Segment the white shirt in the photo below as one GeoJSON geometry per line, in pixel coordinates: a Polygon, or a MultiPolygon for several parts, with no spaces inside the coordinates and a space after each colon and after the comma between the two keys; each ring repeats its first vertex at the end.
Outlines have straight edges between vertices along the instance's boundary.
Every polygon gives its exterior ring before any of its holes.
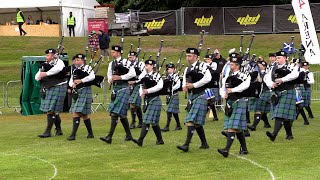
{"type": "Polygon", "coordinates": [[[314,84],[315,80],[314,82],[314,74],[311,72],[309,72],[307,76],[307,83],[310,84],[314,84]]]}
{"type": "MultiPolygon", "coordinates": [[[[231,74],[231,76],[233,75],[237,75],[239,73],[241,73],[242,74],[239,74],[240,77],[242,77],[243,81],[241,84],[236,87],[232,88],[232,93],[241,92],[249,88],[251,80],[251,76],[247,74],[242,73],[240,72],[241,71],[236,71],[231,74]]],[[[222,80],[222,85],[219,92],[220,92],[220,94],[223,98],[227,94],[227,90],[225,85],[226,83],[227,78],[228,78],[230,73],[228,73],[222,80]]]]}
{"type": "Polygon", "coordinates": [[[216,70],[217,68],[217,63],[216,62],[212,62],[210,63],[205,63],[205,65],[206,65],[213,70],[216,70]]]}
{"type": "MultiPolygon", "coordinates": [[[[61,71],[62,71],[65,66],[64,62],[60,59],[55,59],[51,61],[47,64],[53,65],[53,66],[50,70],[46,72],[47,76],[51,76],[57,74],[61,71]]],[[[36,73],[35,78],[36,79],[34,80],[39,81],[40,74],[41,70],[40,70],[36,73]]],[[[63,82],[62,82],[56,85],[61,85],[67,83],[67,81],[63,82]]]]}
{"type": "MultiPolygon", "coordinates": [[[[82,82],[84,83],[92,81],[96,78],[95,77],[94,71],[93,71],[91,66],[87,65],[83,65],[83,66],[81,66],[75,69],[81,69],[83,67],[83,71],[88,72],[90,71],[89,75],[81,79],[82,82]]],[[[69,86],[72,87],[74,83],[73,77],[73,73],[74,71],[73,69],[69,83],[69,86]]]]}
{"type": "MultiPolygon", "coordinates": [[[[134,66],[131,66],[130,68],[130,62],[126,62],[128,61],[127,59],[123,59],[122,62],[123,66],[129,68],[129,70],[127,74],[119,76],[121,77],[121,80],[128,80],[136,76],[136,73],[134,69],[134,66]]],[[[110,83],[112,79],[113,72],[112,71],[112,65],[113,61],[109,63],[108,70],[108,75],[107,73],[108,78],[108,82],[110,83]]],[[[113,60],[119,62],[121,59],[121,57],[120,57],[115,60],[113,60]]]]}
{"type": "MultiPolygon", "coordinates": [[[[282,81],[285,82],[291,81],[299,77],[299,67],[295,66],[291,72],[292,73],[290,73],[284,77],[281,78],[282,81]]],[[[272,87],[274,82],[272,80],[272,74],[273,68],[276,66],[273,66],[270,70],[264,77],[264,81],[266,84],[271,90],[272,87]]],[[[287,64],[282,64],[284,65],[278,65],[279,68],[281,68],[285,65],[287,64]]]]}
{"type": "Polygon", "coordinates": [[[173,82],[172,91],[174,91],[180,88],[181,84],[181,82],[179,76],[176,74],[169,74],[169,76],[173,76],[173,82]]]}
{"type": "MultiPolygon", "coordinates": [[[[199,72],[203,74],[204,74],[203,78],[197,82],[193,83],[194,88],[198,88],[203,86],[211,81],[212,77],[210,71],[208,70],[206,65],[204,64],[206,63],[201,62],[199,65],[199,72]]],[[[186,76],[186,72],[187,74],[188,67],[186,67],[184,73],[183,78],[182,87],[185,87],[187,81],[186,76]]],[[[191,70],[193,70],[195,67],[198,61],[197,61],[193,63],[192,66],[191,70]]]]}

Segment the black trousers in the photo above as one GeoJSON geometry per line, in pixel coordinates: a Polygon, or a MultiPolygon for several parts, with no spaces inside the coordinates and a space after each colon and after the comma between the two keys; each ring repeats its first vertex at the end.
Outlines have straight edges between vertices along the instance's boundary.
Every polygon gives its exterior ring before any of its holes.
{"type": "Polygon", "coordinates": [[[73,31],[73,36],[75,36],[75,31],[74,30],[75,26],[73,25],[68,25],[69,31],[69,37],[70,35],[70,38],[73,31]]]}
{"type": "Polygon", "coordinates": [[[22,29],[22,25],[25,23],[21,22],[18,22],[18,23],[20,34],[21,37],[23,32],[25,34],[27,33],[22,29]]]}

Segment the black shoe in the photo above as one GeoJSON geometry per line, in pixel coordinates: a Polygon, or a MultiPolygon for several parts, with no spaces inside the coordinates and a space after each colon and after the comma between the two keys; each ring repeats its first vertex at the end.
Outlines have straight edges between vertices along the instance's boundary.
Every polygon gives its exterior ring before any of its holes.
{"type": "Polygon", "coordinates": [[[250,135],[251,135],[249,131],[244,131],[245,138],[246,137],[250,137],[250,135]]]}
{"type": "Polygon", "coordinates": [[[24,33],[23,36],[26,36],[27,34],[28,33],[24,33]]]}
{"type": "Polygon", "coordinates": [[[291,140],[295,138],[291,135],[289,136],[288,137],[287,135],[286,140],[291,140]]]}
{"type": "Polygon", "coordinates": [[[264,128],[271,128],[271,125],[270,124],[266,124],[265,123],[264,128]]]}
{"type": "Polygon", "coordinates": [[[45,133],[47,132],[44,133],[37,136],[41,138],[46,138],[51,137],[51,133],[45,133]]]}
{"type": "Polygon", "coordinates": [[[101,140],[109,144],[113,143],[112,142],[112,140],[109,135],[105,137],[100,137],[100,141],[101,140]]]}
{"type": "Polygon", "coordinates": [[[210,148],[208,144],[203,144],[198,148],[201,149],[209,149],[210,148]]]}
{"type": "Polygon", "coordinates": [[[134,138],[130,135],[126,135],[124,141],[132,141],[133,139],[134,138]]]}
{"type": "Polygon", "coordinates": [[[92,134],[88,134],[87,139],[95,138],[94,137],[94,135],[92,134]]]}
{"type": "Polygon", "coordinates": [[[134,123],[130,124],[130,129],[135,129],[136,127],[134,123]]]}
{"type": "Polygon", "coordinates": [[[219,120],[218,117],[216,117],[212,119],[214,120],[212,121],[218,121],[219,120]]]}
{"type": "Polygon", "coordinates": [[[267,131],[266,134],[270,139],[271,141],[275,141],[275,137],[276,138],[271,132],[267,131]]]}
{"type": "Polygon", "coordinates": [[[305,125],[309,125],[310,124],[309,121],[305,121],[304,124],[305,125]]]}
{"type": "Polygon", "coordinates": [[[313,119],[315,117],[313,115],[309,115],[309,118],[313,119]]]}
{"type": "Polygon", "coordinates": [[[181,130],[182,130],[182,127],[180,126],[176,126],[174,130],[174,131],[181,130]]]}
{"type": "Polygon", "coordinates": [[[185,145],[179,146],[177,146],[177,148],[185,152],[188,152],[189,148],[189,146],[184,144],[185,145]]]}
{"type": "Polygon", "coordinates": [[[63,134],[62,130],[60,129],[62,128],[58,129],[56,127],[55,131],[56,129],[55,136],[62,136],[63,134]]]}
{"type": "Polygon", "coordinates": [[[227,133],[228,132],[223,131],[220,133],[226,137],[228,136],[227,133]]]}
{"type": "Polygon", "coordinates": [[[167,126],[166,126],[160,130],[163,132],[168,132],[169,131],[169,127],[167,126]]]}
{"type": "Polygon", "coordinates": [[[142,128],[142,124],[138,124],[136,128],[142,128]]]}
{"type": "Polygon", "coordinates": [[[239,153],[241,155],[249,154],[248,153],[248,151],[240,150],[239,153]]]}
{"type": "Polygon", "coordinates": [[[229,154],[229,152],[227,150],[223,149],[217,149],[217,151],[225,157],[227,158],[229,154]]]}
{"type": "Polygon", "coordinates": [[[72,141],[75,140],[75,136],[72,135],[67,138],[68,141],[72,141]]]}
{"type": "Polygon", "coordinates": [[[162,140],[157,140],[156,143],[156,145],[163,145],[164,143],[165,142],[161,139],[162,140]]]}
{"type": "Polygon", "coordinates": [[[142,147],[143,143],[144,142],[138,139],[133,139],[131,140],[139,146],[142,147]]]}
{"type": "Polygon", "coordinates": [[[256,127],[255,127],[251,125],[247,125],[248,128],[252,131],[256,131],[256,127]]]}

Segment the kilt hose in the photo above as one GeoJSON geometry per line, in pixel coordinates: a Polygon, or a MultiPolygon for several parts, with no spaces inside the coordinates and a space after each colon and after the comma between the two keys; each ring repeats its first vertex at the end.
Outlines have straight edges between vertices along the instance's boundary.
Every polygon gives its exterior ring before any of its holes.
{"type": "Polygon", "coordinates": [[[72,99],[72,104],[70,110],[71,113],[80,113],[86,115],[92,114],[91,113],[91,105],[93,101],[92,94],[92,90],[91,86],[87,86],[89,87],[84,87],[80,89],[78,89],[78,97],[76,100],[72,99]]]}
{"type": "Polygon", "coordinates": [[[41,103],[40,110],[47,113],[47,112],[51,112],[58,113],[63,111],[64,100],[67,93],[67,84],[62,84],[64,85],[58,85],[48,88],[45,93],[45,97],[43,100],[41,97],[41,103]]]}
{"type": "Polygon", "coordinates": [[[191,109],[188,111],[184,120],[184,123],[193,122],[193,124],[198,125],[204,125],[207,112],[207,100],[205,95],[203,90],[203,92],[195,94],[192,94],[188,95],[188,101],[191,101],[192,104],[191,109]]]}
{"type": "Polygon", "coordinates": [[[275,104],[271,104],[270,117],[270,119],[279,118],[288,119],[286,120],[294,121],[296,118],[296,93],[295,89],[288,89],[290,90],[285,90],[280,92],[276,92],[278,96],[279,100],[278,99],[278,104],[274,105],[275,104]]]}
{"type": "Polygon", "coordinates": [[[232,113],[230,117],[226,116],[225,115],[224,124],[224,130],[231,129],[243,130],[247,130],[247,122],[246,115],[247,103],[248,103],[246,98],[242,98],[235,101],[227,100],[227,102],[233,109],[232,113]]]}
{"type": "Polygon", "coordinates": [[[114,85],[113,90],[116,94],[116,95],[115,99],[111,102],[109,106],[109,110],[110,114],[113,113],[121,117],[125,117],[127,116],[127,112],[129,108],[130,89],[129,88],[127,85],[128,84],[122,84],[118,85],[114,85]]]}
{"type": "Polygon", "coordinates": [[[304,103],[303,101],[304,107],[307,107],[311,105],[311,88],[309,87],[307,88],[305,88],[305,93],[303,97],[304,99],[304,103]]]}
{"type": "Polygon", "coordinates": [[[167,112],[174,113],[172,114],[176,114],[180,113],[179,108],[179,95],[180,94],[176,93],[174,94],[170,97],[170,101],[168,105],[167,112]]]}
{"type": "Polygon", "coordinates": [[[157,96],[149,99],[147,98],[146,100],[148,104],[147,107],[146,111],[143,116],[143,123],[146,124],[158,125],[159,123],[161,111],[162,104],[161,100],[159,96],[157,96]]]}
{"type": "Polygon", "coordinates": [[[139,87],[139,85],[135,85],[132,93],[130,96],[129,101],[130,104],[132,104],[137,107],[141,107],[141,104],[142,100],[139,94],[140,85],[139,87]]]}
{"type": "Polygon", "coordinates": [[[272,95],[270,91],[263,91],[260,95],[260,97],[258,98],[256,98],[255,107],[255,112],[262,112],[266,113],[270,112],[271,104],[271,98],[270,100],[271,95],[272,95]]]}

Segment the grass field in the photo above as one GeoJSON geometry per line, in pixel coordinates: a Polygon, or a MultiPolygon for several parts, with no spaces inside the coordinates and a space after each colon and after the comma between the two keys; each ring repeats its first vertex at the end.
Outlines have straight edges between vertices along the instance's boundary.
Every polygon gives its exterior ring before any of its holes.
{"type": "MultiPolygon", "coordinates": [[[[121,124],[118,124],[111,146],[99,140],[100,136],[105,136],[110,126],[110,116],[101,108],[98,113],[92,114],[91,118],[93,122],[94,139],[86,139],[86,129],[82,121],[77,134],[77,140],[69,143],[66,139],[71,132],[72,126],[71,115],[66,113],[61,114],[64,136],[42,139],[37,138],[38,134],[42,133],[45,127],[46,115],[28,116],[20,116],[11,109],[0,109],[3,113],[0,117],[0,179],[65,179],[260,179],[272,179],[272,175],[277,179],[320,179],[320,149],[319,122],[320,102],[314,100],[312,106],[315,118],[310,120],[310,126],[304,126],[301,117],[295,122],[293,128],[294,140],[290,141],[285,140],[285,133],[283,128],[275,142],[271,142],[265,134],[265,130],[261,122],[256,132],[251,132],[251,137],[247,138],[249,155],[238,157],[239,144],[236,139],[231,149],[232,155],[228,158],[223,158],[215,149],[225,146],[225,137],[220,134],[223,124],[223,112],[218,112],[220,121],[215,122],[208,118],[204,127],[210,148],[209,150],[199,150],[200,140],[195,132],[188,154],[181,152],[175,147],[184,143],[186,134],[186,127],[181,131],[171,131],[163,134],[165,144],[160,146],[155,145],[156,138],[152,130],[148,133],[142,149],[132,142],[123,142],[125,133],[121,124]]],[[[18,80],[20,76],[21,57],[31,55],[44,55],[43,51],[48,48],[57,46],[58,38],[22,37],[1,37],[0,46],[0,81],[18,80]]],[[[199,36],[151,36],[142,38],[142,48],[155,56],[161,39],[164,39],[164,47],[162,55],[175,62],[182,50],[190,46],[196,46],[199,40],[199,36]]],[[[267,56],[268,52],[278,50],[284,41],[289,41],[291,34],[283,34],[281,35],[257,35],[251,52],[267,56]]],[[[203,48],[211,47],[211,49],[219,48],[225,57],[230,48],[239,46],[239,36],[206,36],[203,48]]],[[[86,40],[85,38],[65,38],[65,51],[72,55],[79,52],[83,52],[86,40]]],[[[125,53],[129,48],[131,43],[136,45],[138,37],[126,37],[125,42],[126,48],[125,53]]],[[[161,128],[165,125],[166,118],[164,110],[162,111],[160,123],[161,128]]],[[[10,92],[10,98],[15,99],[19,94],[18,86],[15,92],[10,92]]],[[[139,137],[140,129],[135,129],[131,132],[135,138],[139,137]]],[[[100,73],[105,75],[107,65],[103,64],[100,73]]],[[[185,118],[185,110],[181,107],[180,119],[185,118]]],[[[312,71],[320,71],[319,65],[312,65],[312,71]]],[[[118,43],[120,38],[112,38],[112,43],[118,43]]],[[[171,124],[171,130],[174,129],[175,124],[174,119],[171,124]]],[[[182,105],[185,101],[181,93],[182,105]]],[[[299,34],[295,34],[297,43],[299,34]]],[[[249,41],[247,36],[245,44],[249,41]]]]}
{"type": "MultiPolygon", "coordinates": [[[[225,138],[221,135],[223,114],[219,112],[220,121],[214,122],[207,118],[205,128],[210,150],[199,150],[200,141],[196,133],[194,136],[188,153],[181,152],[174,146],[182,144],[185,140],[186,128],[181,131],[172,131],[163,134],[165,144],[160,146],[155,145],[155,136],[153,131],[149,131],[142,148],[131,142],[123,142],[125,133],[121,124],[118,124],[111,146],[99,140],[100,136],[105,136],[110,126],[110,119],[107,112],[101,111],[92,115],[93,127],[95,139],[86,139],[86,131],[83,122],[81,122],[76,141],[69,143],[66,139],[71,132],[72,122],[70,114],[62,114],[62,124],[64,136],[40,139],[35,136],[44,130],[45,122],[45,115],[24,117],[11,113],[1,116],[0,155],[0,179],[48,179],[54,175],[54,165],[57,170],[56,179],[272,179],[268,171],[253,164],[249,160],[253,161],[270,170],[277,179],[320,179],[319,150],[320,143],[319,130],[320,125],[319,118],[320,111],[318,107],[320,103],[313,103],[314,118],[309,126],[304,126],[301,118],[294,123],[293,130],[295,139],[291,141],[285,140],[285,133],[283,128],[275,142],[271,142],[265,134],[265,130],[260,123],[256,132],[251,132],[251,137],[246,138],[250,155],[242,156],[248,159],[241,159],[236,156],[239,150],[239,144],[236,140],[231,149],[232,155],[226,159],[216,152],[217,147],[225,147],[225,138]],[[36,158],[48,161],[51,165],[36,158]]],[[[131,132],[135,138],[139,137],[140,129],[135,129],[131,132]]],[[[161,114],[161,128],[165,123],[165,113],[161,114]]],[[[180,118],[184,118],[185,112],[181,109],[180,118]]],[[[175,123],[171,123],[171,130],[175,127],[175,123]]]]}

